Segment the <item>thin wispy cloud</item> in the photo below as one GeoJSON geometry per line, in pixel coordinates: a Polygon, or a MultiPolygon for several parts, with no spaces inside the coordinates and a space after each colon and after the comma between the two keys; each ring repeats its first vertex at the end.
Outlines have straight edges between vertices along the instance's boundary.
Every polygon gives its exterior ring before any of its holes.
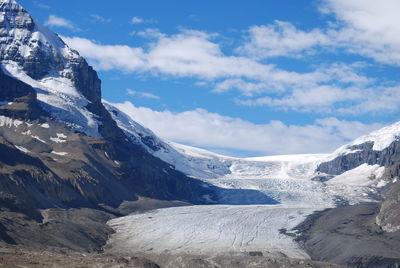
{"type": "Polygon", "coordinates": [[[160,38],[165,37],[165,33],[164,35],[159,29],[155,28],[147,28],[146,30],[134,32],[134,34],[140,36],[144,38],[160,38]]]}
{"type": "Polygon", "coordinates": [[[154,94],[147,92],[136,91],[131,89],[127,89],[127,91],[126,91],[128,95],[135,96],[140,98],[155,99],[157,100],[161,98],[160,97],[154,94]]]}
{"type": "Polygon", "coordinates": [[[81,30],[70,21],[64,18],[54,15],[49,15],[49,16],[46,22],[45,23],[46,26],[54,27],[58,27],[65,28],[75,31],[77,31],[81,30]]]}
{"type": "Polygon", "coordinates": [[[90,20],[94,22],[99,22],[104,24],[113,22],[111,18],[107,18],[97,14],[91,14],[90,16],[90,20]]]}
{"type": "Polygon", "coordinates": [[[40,2],[36,1],[34,1],[33,4],[38,7],[44,9],[48,9],[52,8],[50,6],[40,2]]]}
{"type": "Polygon", "coordinates": [[[145,19],[140,17],[134,16],[136,17],[132,17],[132,19],[130,21],[131,24],[147,24],[156,23],[156,20],[150,19],[145,19]]]}

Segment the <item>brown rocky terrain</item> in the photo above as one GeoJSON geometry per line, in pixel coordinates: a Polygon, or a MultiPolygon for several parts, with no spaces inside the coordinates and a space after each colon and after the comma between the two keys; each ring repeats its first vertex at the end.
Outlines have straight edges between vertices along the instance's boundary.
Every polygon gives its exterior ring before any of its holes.
{"type": "Polygon", "coordinates": [[[315,268],[323,268],[346,267],[343,266],[308,260],[299,260],[283,258],[272,258],[260,256],[254,253],[238,256],[220,256],[214,257],[182,255],[178,256],[174,255],[164,255],[139,257],[135,256],[119,256],[104,254],[95,254],[75,252],[63,249],[55,249],[51,251],[34,250],[6,245],[0,246],[0,268],[29,267],[36,268],[43,267],[66,268],[150,268],[232,268],[240,268],[244,267],[263,268],[267,267],[270,268],[300,268],[304,267],[315,268]]]}

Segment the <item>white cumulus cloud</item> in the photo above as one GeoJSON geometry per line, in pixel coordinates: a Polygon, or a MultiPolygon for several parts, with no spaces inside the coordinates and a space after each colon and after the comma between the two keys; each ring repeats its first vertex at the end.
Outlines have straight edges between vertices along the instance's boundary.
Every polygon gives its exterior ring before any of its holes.
{"type": "Polygon", "coordinates": [[[168,110],[158,111],[143,107],[137,107],[128,102],[113,104],[119,109],[129,115],[132,119],[149,128],[162,138],[195,146],[213,148],[220,150],[241,150],[266,155],[275,154],[331,152],[346,142],[381,127],[380,124],[367,125],[359,122],[345,121],[334,118],[326,118],[318,120],[309,125],[287,125],[280,121],[273,121],[263,124],[255,124],[245,120],[225,116],[202,109],[193,110],[177,113],[168,110]]]}
{"type": "Polygon", "coordinates": [[[294,25],[288,22],[280,21],[275,21],[275,23],[270,25],[253,26],[248,30],[249,34],[249,41],[244,45],[238,48],[238,52],[257,58],[266,58],[279,56],[298,57],[302,56],[305,53],[312,53],[317,46],[322,46],[330,44],[331,42],[330,38],[319,29],[314,29],[308,32],[297,29],[294,25]]]}

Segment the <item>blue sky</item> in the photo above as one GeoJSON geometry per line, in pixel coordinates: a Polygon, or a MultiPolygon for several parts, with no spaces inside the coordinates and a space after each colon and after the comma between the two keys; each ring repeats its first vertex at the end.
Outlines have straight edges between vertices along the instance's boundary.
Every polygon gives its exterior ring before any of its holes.
{"type": "Polygon", "coordinates": [[[346,142],[380,127],[398,120],[400,105],[399,67],[400,63],[400,3],[396,0],[331,0],[311,1],[293,0],[271,1],[260,0],[178,1],[83,1],[19,0],[21,4],[40,22],[61,35],[70,46],[78,51],[94,66],[103,82],[103,98],[111,102],[162,137],[175,141],[233,155],[254,155],[329,152],[346,142]]]}

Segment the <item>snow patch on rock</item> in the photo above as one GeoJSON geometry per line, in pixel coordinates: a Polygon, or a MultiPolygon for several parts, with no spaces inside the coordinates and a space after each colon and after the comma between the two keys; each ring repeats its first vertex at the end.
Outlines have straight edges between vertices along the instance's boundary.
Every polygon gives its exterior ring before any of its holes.
{"type": "MultiPolygon", "coordinates": [[[[40,80],[35,80],[26,74],[16,62],[9,61],[2,63],[3,72],[33,87],[37,92],[37,97],[43,109],[47,111],[57,120],[67,123],[78,131],[82,132],[89,136],[96,137],[101,137],[98,131],[99,123],[95,115],[90,112],[85,108],[89,101],[80,93],[76,89],[70,79],[63,77],[55,73],[48,76],[40,80]]],[[[49,127],[45,124],[44,128],[49,127]]]]}
{"type": "Polygon", "coordinates": [[[31,151],[22,146],[15,145],[15,149],[16,148],[20,151],[24,153],[28,153],[31,151]]]}
{"type": "Polygon", "coordinates": [[[50,153],[55,154],[60,156],[64,156],[69,154],[66,152],[59,152],[53,151],[50,153]]]}

